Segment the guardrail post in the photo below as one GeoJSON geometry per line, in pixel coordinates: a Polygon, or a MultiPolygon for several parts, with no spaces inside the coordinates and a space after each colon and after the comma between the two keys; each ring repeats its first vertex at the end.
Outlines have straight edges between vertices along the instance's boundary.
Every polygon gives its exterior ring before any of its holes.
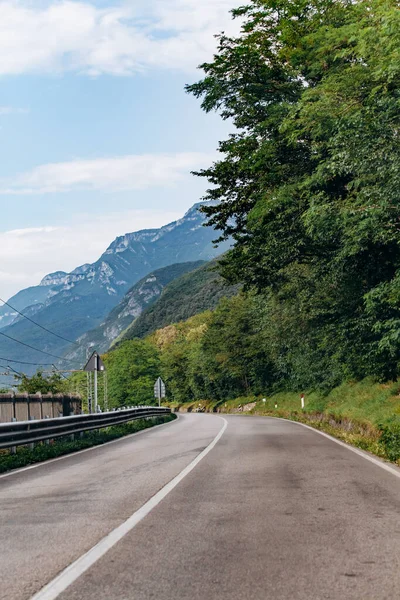
{"type": "MultiPolygon", "coordinates": [[[[10,453],[12,454],[16,454],[17,450],[16,446],[12,446],[10,449],[10,453]]],[[[16,422],[17,420],[15,416],[11,419],[12,422],[16,422]]],[[[14,399],[14,415],[15,413],[15,397],[14,399]]]]}
{"type": "MultiPolygon", "coordinates": [[[[30,450],[34,450],[35,446],[35,443],[33,442],[29,444],[29,446],[30,450]]],[[[29,416],[29,419],[30,421],[35,420],[33,416],[29,416]]]]}
{"type": "MultiPolygon", "coordinates": [[[[45,442],[46,445],[50,445],[51,440],[50,439],[46,439],[45,442]]],[[[49,415],[47,415],[43,418],[48,419],[50,418],[49,415]]]]}
{"type": "MultiPolygon", "coordinates": [[[[84,430],[83,432],[82,430],[79,435],[80,439],[83,439],[85,434],[84,430]]],[[[83,410],[81,408],[81,415],[85,414],[83,410]]]]}

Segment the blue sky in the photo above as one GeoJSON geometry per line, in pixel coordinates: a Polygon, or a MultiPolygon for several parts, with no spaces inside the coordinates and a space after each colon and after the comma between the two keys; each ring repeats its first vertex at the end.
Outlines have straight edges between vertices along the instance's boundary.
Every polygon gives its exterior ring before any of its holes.
{"type": "Polygon", "coordinates": [[[1,19],[0,26],[0,296],[10,296],[21,288],[37,283],[45,273],[55,270],[70,270],[79,264],[94,260],[116,235],[146,227],[157,227],[179,216],[201,197],[206,183],[191,176],[189,170],[208,165],[214,158],[218,141],[228,134],[230,126],[215,115],[206,115],[201,111],[199,102],[184,92],[185,83],[196,81],[201,75],[195,68],[201,61],[210,59],[215,45],[214,34],[221,30],[236,32],[238,26],[230,18],[228,10],[241,2],[233,0],[197,0],[64,1],[0,0],[1,19]]]}

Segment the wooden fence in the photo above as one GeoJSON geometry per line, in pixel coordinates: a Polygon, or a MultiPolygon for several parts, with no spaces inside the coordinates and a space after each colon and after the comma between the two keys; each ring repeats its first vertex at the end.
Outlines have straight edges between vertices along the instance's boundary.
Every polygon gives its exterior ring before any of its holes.
{"type": "Polygon", "coordinates": [[[14,420],[19,421],[26,421],[35,419],[56,418],[61,416],[80,415],[82,411],[82,399],[77,396],[59,394],[55,395],[54,394],[42,395],[40,393],[35,395],[23,394],[0,394],[0,423],[10,422],[14,420]]]}

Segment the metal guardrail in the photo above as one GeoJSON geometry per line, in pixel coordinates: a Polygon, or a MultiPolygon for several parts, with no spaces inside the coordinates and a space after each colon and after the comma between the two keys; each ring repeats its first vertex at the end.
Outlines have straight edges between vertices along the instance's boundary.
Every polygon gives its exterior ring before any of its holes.
{"type": "Polygon", "coordinates": [[[128,422],[142,418],[166,415],[171,413],[170,408],[158,407],[134,407],[134,408],[102,413],[64,417],[39,420],[35,420],[5,423],[0,423],[0,449],[3,449],[38,442],[91,430],[99,429],[128,422]]]}

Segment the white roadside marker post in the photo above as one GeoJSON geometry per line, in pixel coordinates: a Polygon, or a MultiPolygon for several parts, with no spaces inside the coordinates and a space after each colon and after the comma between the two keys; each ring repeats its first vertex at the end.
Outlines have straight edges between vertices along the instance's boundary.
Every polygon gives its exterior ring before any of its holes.
{"type": "Polygon", "coordinates": [[[303,411],[305,407],[305,398],[304,394],[301,394],[301,407],[303,411]]]}

